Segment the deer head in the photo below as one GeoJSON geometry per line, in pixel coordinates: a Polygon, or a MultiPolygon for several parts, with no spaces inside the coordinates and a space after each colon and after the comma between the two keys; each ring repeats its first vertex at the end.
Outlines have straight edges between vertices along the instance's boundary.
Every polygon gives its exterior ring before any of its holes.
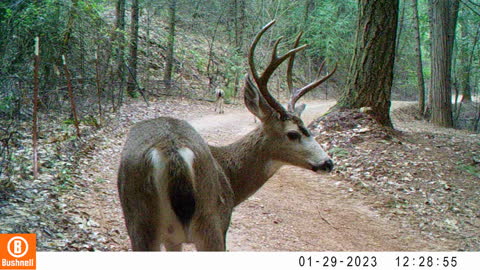
{"type": "Polygon", "coordinates": [[[297,37],[293,49],[281,56],[277,56],[277,48],[282,38],[279,38],[274,44],[272,51],[271,60],[262,73],[259,75],[255,66],[254,59],[255,47],[262,36],[276,21],[272,21],[262,28],[253,41],[250,47],[248,56],[249,70],[245,80],[245,103],[248,110],[261,120],[267,142],[266,143],[272,146],[271,152],[273,160],[317,171],[331,171],[333,168],[333,163],[328,155],[315,140],[311,133],[305,126],[300,117],[306,106],[303,104],[297,107],[296,102],[307,93],[325,81],[335,72],[336,68],[330,74],[311,83],[300,89],[293,89],[292,76],[292,70],[295,54],[304,49],[306,45],[298,46],[301,34],[297,37]],[[287,109],[271,95],[268,89],[268,80],[279,65],[290,58],[289,64],[287,70],[287,81],[292,93],[287,109]]]}

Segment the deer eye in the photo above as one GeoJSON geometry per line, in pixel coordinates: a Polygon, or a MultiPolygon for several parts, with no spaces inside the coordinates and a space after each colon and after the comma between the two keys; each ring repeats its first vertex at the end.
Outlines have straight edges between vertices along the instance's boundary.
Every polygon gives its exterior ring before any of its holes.
{"type": "Polygon", "coordinates": [[[291,141],[300,140],[301,138],[301,134],[295,131],[289,131],[288,133],[287,131],[287,136],[291,141]]]}

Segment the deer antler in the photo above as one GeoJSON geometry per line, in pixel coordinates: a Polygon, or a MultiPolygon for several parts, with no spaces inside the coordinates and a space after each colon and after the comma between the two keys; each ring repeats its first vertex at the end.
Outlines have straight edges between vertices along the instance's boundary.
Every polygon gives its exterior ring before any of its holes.
{"type": "MultiPolygon", "coordinates": [[[[290,94],[293,96],[295,92],[295,90],[293,86],[292,73],[294,64],[295,54],[294,52],[290,58],[288,63],[287,70],[287,83],[290,94]]],[[[297,37],[294,43],[293,48],[298,47],[298,46],[300,39],[303,34],[303,32],[300,32],[297,37]]],[[[288,107],[288,111],[293,112],[295,108],[291,108],[289,102],[288,107]]]]}
{"type": "Polygon", "coordinates": [[[272,54],[270,62],[260,76],[258,74],[255,67],[254,60],[254,56],[255,48],[262,35],[275,23],[275,19],[263,27],[259,33],[256,36],[250,47],[248,57],[250,72],[253,77],[256,84],[260,92],[267,102],[275,111],[279,113],[282,119],[288,118],[290,115],[286,109],[270,94],[267,87],[269,79],[273,73],[278,67],[282,63],[297,52],[304,49],[308,45],[303,45],[292,49],[285,54],[279,57],[277,55],[277,49],[278,45],[282,38],[283,37],[278,38],[274,45],[272,50],[272,54]]]}
{"type": "MultiPolygon", "coordinates": [[[[294,112],[296,102],[303,96],[308,92],[320,85],[334,74],[337,68],[337,63],[334,68],[330,73],[323,77],[315,81],[310,83],[302,88],[298,89],[293,89],[292,76],[291,71],[293,67],[294,59],[295,54],[293,54],[290,59],[288,68],[287,69],[287,82],[289,86],[290,91],[292,94],[290,101],[288,105],[288,109],[290,112],[294,112]]],[[[320,74],[321,70],[322,70],[326,60],[321,63],[318,74],[320,74]]],[[[297,46],[298,40],[300,38],[300,34],[296,41],[294,46],[297,46]]]]}

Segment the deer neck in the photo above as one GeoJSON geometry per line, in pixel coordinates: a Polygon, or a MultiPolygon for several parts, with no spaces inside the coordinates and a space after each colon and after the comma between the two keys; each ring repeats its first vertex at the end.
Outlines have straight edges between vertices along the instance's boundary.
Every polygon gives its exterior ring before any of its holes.
{"type": "Polygon", "coordinates": [[[213,155],[223,169],[230,182],[232,188],[235,195],[235,205],[237,205],[246,199],[254,193],[282,166],[281,162],[272,160],[270,146],[261,126],[239,140],[229,145],[218,147],[214,146],[210,146],[213,155]]]}

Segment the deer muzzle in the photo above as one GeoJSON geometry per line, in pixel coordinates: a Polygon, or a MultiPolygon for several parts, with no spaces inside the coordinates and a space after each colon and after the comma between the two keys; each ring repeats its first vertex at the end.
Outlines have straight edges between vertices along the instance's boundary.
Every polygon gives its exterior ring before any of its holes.
{"type": "Polygon", "coordinates": [[[330,172],[333,170],[334,166],[334,164],[332,160],[330,158],[322,163],[314,165],[312,165],[312,169],[314,172],[323,171],[330,172]]]}

